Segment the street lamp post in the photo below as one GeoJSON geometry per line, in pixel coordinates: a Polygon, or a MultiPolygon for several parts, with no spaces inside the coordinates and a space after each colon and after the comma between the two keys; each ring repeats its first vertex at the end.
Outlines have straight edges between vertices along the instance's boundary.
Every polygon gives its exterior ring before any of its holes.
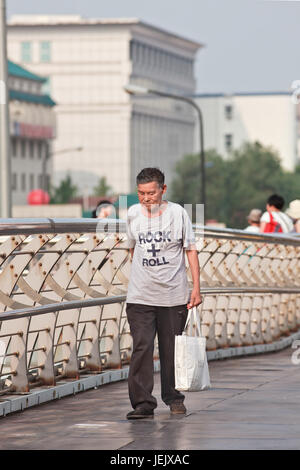
{"type": "Polygon", "coordinates": [[[10,150],[9,116],[8,78],[7,61],[6,30],[6,9],[5,0],[0,0],[0,217],[5,218],[11,217],[11,173],[10,150]]]}
{"type": "Polygon", "coordinates": [[[200,161],[201,181],[200,202],[205,206],[206,201],[205,182],[205,164],[204,143],[203,122],[202,113],[200,107],[192,99],[179,95],[168,93],[153,89],[150,89],[135,85],[129,85],[124,86],[125,91],[130,94],[137,95],[145,95],[150,94],[173,99],[185,102],[191,105],[196,110],[198,117],[199,126],[200,142],[200,161]]]}

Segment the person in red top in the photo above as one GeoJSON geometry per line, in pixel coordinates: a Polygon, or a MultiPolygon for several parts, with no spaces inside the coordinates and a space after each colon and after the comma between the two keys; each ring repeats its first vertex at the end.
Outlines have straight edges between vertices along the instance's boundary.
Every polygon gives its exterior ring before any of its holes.
{"type": "Polygon", "coordinates": [[[275,232],[279,232],[288,233],[293,231],[293,224],[291,219],[286,214],[282,212],[285,202],[283,197],[277,194],[273,194],[268,198],[266,206],[267,211],[263,214],[260,220],[260,232],[266,233],[275,232]]]}

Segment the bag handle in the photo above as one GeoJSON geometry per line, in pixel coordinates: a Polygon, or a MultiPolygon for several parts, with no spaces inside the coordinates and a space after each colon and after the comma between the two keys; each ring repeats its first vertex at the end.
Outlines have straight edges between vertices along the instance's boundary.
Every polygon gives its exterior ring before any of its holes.
{"type": "Polygon", "coordinates": [[[194,308],[189,309],[187,318],[184,331],[185,330],[186,330],[189,324],[189,330],[190,336],[194,336],[192,335],[193,331],[193,327],[195,324],[196,328],[196,336],[202,337],[201,330],[200,320],[199,315],[197,309],[197,307],[192,307],[194,308]]]}

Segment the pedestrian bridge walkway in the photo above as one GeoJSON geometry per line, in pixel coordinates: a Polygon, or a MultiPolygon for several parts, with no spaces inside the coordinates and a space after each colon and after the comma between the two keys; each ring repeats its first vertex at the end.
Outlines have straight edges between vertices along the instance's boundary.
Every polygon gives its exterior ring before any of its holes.
{"type": "MultiPolygon", "coordinates": [[[[121,221],[110,223],[93,219],[0,219],[0,424],[0,449],[177,449],[300,448],[299,418],[297,412],[300,399],[298,391],[299,366],[291,359],[300,338],[300,239],[293,235],[252,234],[242,231],[195,226],[196,242],[200,266],[200,279],[203,302],[198,308],[202,334],[205,338],[213,388],[207,391],[187,394],[188,415],[184,417],[171,417],[168,410],[161,402],[152,420],[131,423],[126,420],[129,404],[126,380],[131,357],[132,342],[126,315],[126,296],[131,263],[125,224],[121,221]]],[[[153,359],[158,367],[158,348],[156,342],[153,359]]],[[[155,396],[160,396],[157,376],[155,396]]],[[[187,277],[192,280],[187,263],[187,277]]]]}
{"type": "Polygon", "coordinates": [[[160,399],[159,373],[156,374],[154,393],[158,400],[158,406],[153,419],[134,421],[126,421],[126,414],[130,409],[127,388],[127,381],[112,383],[87,391],[4,417],[0,419],[0,449],[31,449],[38,450],[55,449],[118,450],[122,451],[151,449],[156,450],[245,449],[300,449],[300,416],[297,411],[300,406],[299,381],[300,377],[300,366],[291,359],[295,350],[290,347],[278,352],[209,362],[212,386],[210,390],[186,393],[186,404],[188,411],[186,416],[171,416],[168,409],[160,399]]]}

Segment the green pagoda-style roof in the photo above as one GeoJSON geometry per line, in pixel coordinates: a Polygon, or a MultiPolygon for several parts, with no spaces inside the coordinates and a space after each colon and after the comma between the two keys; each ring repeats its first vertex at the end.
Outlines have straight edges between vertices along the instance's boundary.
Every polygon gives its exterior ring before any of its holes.
{"type": "MultiPolygon", "coordinates": [[[[42,104],[46,106],[55,106],[55,103],[49,95],[45,94],[42,95],[29,93],[17,90],[9,90],[9,98],[12,100],[24,101],[34,103],[42,104]]],[[[8,75],[25,79],[35,81],[42,83],[46,82],[47,78],[42,77],[31,72],[19,65],[9,60],[8,61],[8,75]]]]}
{"type": "Polygon", "coordinates": [[[28,102],[33,103],[42,104],[46,106],[55,106],[56,104],[49,95],[38,95],[25,92],[17,90],[9,90],[9,97],[11,100],[15,100],[28,102]]]}
{"type": "Polygon", "coordinates": [[[46,78],[42,77],[31,72],[19,65],[9,60],[8,61],[8,75],[22,78],[40,82],[43,83],[47,80],[46,78]]]}

